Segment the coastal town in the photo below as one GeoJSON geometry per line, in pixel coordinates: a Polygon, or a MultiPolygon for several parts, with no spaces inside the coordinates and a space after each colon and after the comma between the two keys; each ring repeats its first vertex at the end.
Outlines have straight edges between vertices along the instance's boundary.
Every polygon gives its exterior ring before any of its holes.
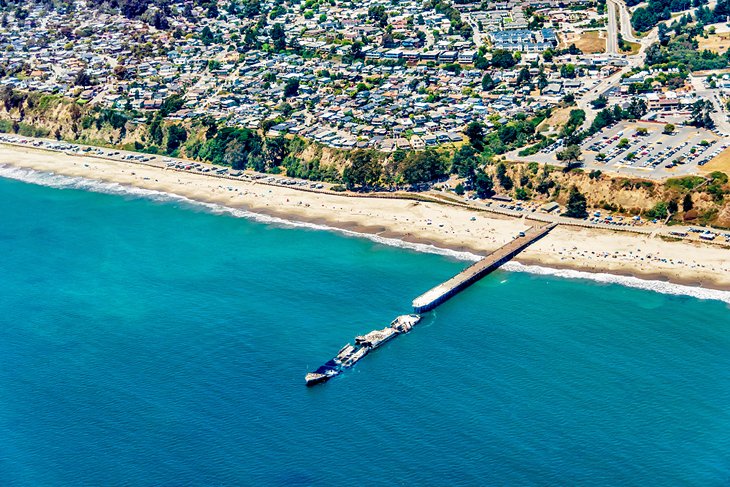
{"type": "Polygon", "coordinates": [[[274,174],[344,185],[347,190],[409,189],[419,191],[448,191],[465,200],[488,197],[505,206],[532,206],[587,219],[590,212],[583,209],[571,215],[567,188],[590,171],[590,185],[606,184],[617,177],[652,181],[659,185],[681,178],[688,191],[711,188],[710,197],[665,192],[629,209],[623,201],[585,201],[581,204],[614,216],[661,222],[683,214],[678,223],[727,225],[730,221],[726,195],[730,143],[727,111],[730,77],[724,33],[728,32],[726,2],[656,2],[648,8],[621,1],[549,0],[468,3],[446,2],[269,2],[247,1],[119,2],[116,6],[91,1],[7,3],[0,26],[0,86],[2,97],[0,132],[118,148],[274,174]],[[551,167],[571,172],[556,188],[546,175],[551,167]],[[536,175],[535,165],[546,168],[542,177],[525,176],[525,167],[536,175]],[[698,58],[692,46],[707,45],[698,58]],[[375,151],[366,157],[349,156],[360,151],[375,151]],[[372,160],[381,166],[367,173],[372,160]],[[49,123],[49,112],[61,114],[49,123]]]}

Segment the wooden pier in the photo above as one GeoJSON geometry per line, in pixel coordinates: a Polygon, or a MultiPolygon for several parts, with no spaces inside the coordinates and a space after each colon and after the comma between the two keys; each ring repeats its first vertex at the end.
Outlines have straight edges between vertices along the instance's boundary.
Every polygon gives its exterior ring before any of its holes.
{"type": "Polygon", "coordinates": [[[533,243],[543,237],[555,227],[558,223],[552,223],[539,227],[532,227],[522,235],[509,242],[481,260],[470,266],[455,276],[430,290],[415,299],[412,304],[414,311],[420,313],[432,310],[461,291],[510,260],[520,252],[533,243]]]}

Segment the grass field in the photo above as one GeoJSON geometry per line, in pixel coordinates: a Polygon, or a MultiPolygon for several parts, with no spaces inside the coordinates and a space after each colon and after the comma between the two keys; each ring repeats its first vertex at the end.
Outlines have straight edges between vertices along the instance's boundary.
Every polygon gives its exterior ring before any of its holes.
{"type": "Polygon", "coordinates": [[[624,41],[625,44],[630,47],[630,51],[620,51],[623,53],[629,55],[637,55],[641,47],[639,43],[630,42],[628,41],[624,41]]]}
{"type": "Polygon", "coordinates": [[[587,54],[597,53],[601,53],[605,52],[606,46],[606,32],[602,30],[596,30],[594,31],[588,31],[578,34],[566,34],[563,38],[562,47],[566,48],[572,44],[574,44],[582,51],[587,54]]]}
{"type": "Polygon", "coordinates": [[[709,35],[707,39],[698,36],[697,38],[699,51],[708,50],[721,54],[727,51],[730,47],[730,33],[724,33],[720,34],[715,34],[709,35]]]}

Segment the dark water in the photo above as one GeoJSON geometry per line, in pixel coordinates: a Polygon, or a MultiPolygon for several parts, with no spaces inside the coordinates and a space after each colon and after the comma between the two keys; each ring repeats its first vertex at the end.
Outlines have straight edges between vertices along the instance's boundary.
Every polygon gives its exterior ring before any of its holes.
{"type": "Polygon", "coordinates": [[[328,232],[283,228],[204,212],[184,205],[74,190],[62,190],[0,179],[0,485],[674,485],[720,486],[730,484],[730,312],[725,303],[555,277],[503,272],[495,273],[426,317],[416,330],[370,355],[351,371],[320,387],[305,388],[303,375],[328,359],[357,334],[387,325],[394,316],[408,311],[413,297],[467,265],[445,257],[393,248],[328,232]]]}

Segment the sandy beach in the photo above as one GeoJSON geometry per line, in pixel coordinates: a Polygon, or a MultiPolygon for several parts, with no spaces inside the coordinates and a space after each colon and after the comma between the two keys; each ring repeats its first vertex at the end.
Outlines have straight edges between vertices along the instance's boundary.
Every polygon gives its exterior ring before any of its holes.
{"type": "MultiPolygon", "coordinates": [[[[442,248],[486,254],[506,242],[535,222],[447,205],[402,199],[352,198],[338,195],[301,191],[293,188],[265,185],[249,181],[221,179],[205,175],[164,169],[104,158],[69,155],[22,147],[0,145],[0,164],[133,186],[180,195],[195,200],[219,204],[292,220],[324,224],[329,226],[411,242],[426,243],[442,248]]],[[[557,268],[609,273],[730,291],[730,250],[722,246],[682,241],[669,241],[656,237],[616,231],[560,226],[520,255],[517,260],[522,263],[557,268]]]]}

